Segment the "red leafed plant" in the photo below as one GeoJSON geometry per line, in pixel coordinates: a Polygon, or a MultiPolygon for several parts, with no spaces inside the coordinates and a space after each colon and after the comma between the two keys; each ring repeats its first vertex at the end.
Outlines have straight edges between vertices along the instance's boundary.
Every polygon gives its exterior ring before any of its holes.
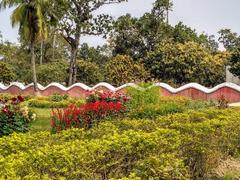
{"type": "Polygon", "coordinates": [[[114,102],[96,101],[96,102],[84,104],[79,107],[72,105],[64,109],[60,109],[52,110],[52,118],[51,125],[53,134],[54,133],[71,128],[90,128],[94,125],[99,123],[102,119],[109,119],[109,118],[122,116],[125,112],[126,111],[126,107],[120,102],[114,102]]]}
{"type": "Polygon", "coordinates": [[[111,92],[105,91],[107,92],[99,91],[94,91],[86,98],[86,102],[89,103],[93,103],[98,101],[109,102],[120,102],[124,104],[125,104],[130,101],[131,98],[120,92],[111,92]]]}

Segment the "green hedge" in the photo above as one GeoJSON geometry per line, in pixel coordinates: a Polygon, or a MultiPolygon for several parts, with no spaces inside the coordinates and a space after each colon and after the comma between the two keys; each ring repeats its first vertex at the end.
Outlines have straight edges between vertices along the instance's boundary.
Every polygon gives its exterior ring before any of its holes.
{"type": "Polygon", "coordinates": [[[42,97],[38,98],[34,98],[29,100],[28,103],[29,107],[38,108],[63,108],[68,106],[72,104],[80,105],[84,103],[85,101],[82,99],[54,99],[53,101],[52,97],[42,97]]]}
{"type": "Polygon", "coordinates": [[[146,119],[144,118],[154,119],[158,117],[159,116],[164,116],[169,114],[180,113],[184,111],[184,107],[181,106],[174,103],[169,103],[165,104],[149,104],[146,106],[140,106],[136,108],[130,110],[129,114],[128,112],[128,117],[138,119],[146,119]]]}
{"type": "MultiPolygon", "coordinates": [[[[53,179],[65,178],[68,179],[99,179],[120,178],[133,173],[140,177],[145,178],[151,177],[165,179],[188,179],[188,174],[187,169],[184,165],[183,161],[176,152],[181,143],[178,132],[163,129],[159,129],[151,133],[139,132],[135,132],[131,130],[126,131],[120,134],[116,131],[95,139],[88,139],[87,135],[81,134],[82,130],[67,131],[73,137],[66,141],[66,132],[49,138],[51,141],[42,142],[48,138],[44,137],[42,138],[43,134],[41,133],[30,140],[26,138],[22,138],[15,139],[15,145],[9,143],[8,139],[16,138],[16,134],[8,138],[1,140],[0,144],[5,146],[6,151],[6,142],[13,149],[22,145],[22,150],[14,151],[17,153],[7,153],[1,148],[5,156],[1,153],[0,160],[0,178],[15,178],[38,179],[46,178],[53,179]],[[31,148],[25,148],[26,144],[31,144],[31,148]],[[39,143],[33,142],[38,141],[39,143]]],[[[46,137],[51,135],[45,134],[46,137]]]]}
{"type": "Polygon", "coordinates": [[[155,119],[143,119],[141,120],[129,119],[106,121],[89,130],[77,129],[73,129],[52,135],[47,132],[42,132],[34,134],[14,134],[6,137],[0,138],[0,180],[5,178],[12,179],[22,178],[31,179],[58,179],[62,178],[71,179],[132,179],[148,179],[152,177],[154,179],[211,179],[211,172],[218,164],[219,160],[223,157],[231,155],[233,156],[239,154],[240,120],[240,111],[228,109],[224,110],[209,109],[209,110],[190,111],[183,113],[179,113],[166,116],[161,116],[155,119]]]}

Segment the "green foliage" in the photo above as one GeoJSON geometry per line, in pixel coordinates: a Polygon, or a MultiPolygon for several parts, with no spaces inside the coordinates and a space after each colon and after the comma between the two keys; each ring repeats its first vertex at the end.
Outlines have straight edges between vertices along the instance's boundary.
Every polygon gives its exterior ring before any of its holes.
{"type": "Polygon", "coordinates": [[[149,178],[147,177],[166,179],[188,179],[187,169],[184,167],[183,160],[177,156],[176,151],[180,144],[179,135],[176,131],[160,129],[152,133],[136,132],[129,130],[120,134],[117,132],[105,134],[105,136],[94,139],[88,139],[86,133],[81,130],[73,130],[64,132],[57,135],[50,135],[46,133],[39,133],[32,136],[28,134],[24,136],[13,135],[0,141],[2,154],[1,159],[0,171],[1,177],[16,178],[36,177],[37,179],[46,176],[50,178],[82,179],[86,178],[97,179],[104,179],[125,177],[133,173],[142,178],[149,178]],[[15,158],[17,155],[18,159],[15,158]]]}
{"type": "Polygon", "coordinates": [[[154,87],[152,83],[141,83],[137,85],[141,88],[129,87],[128,87],[126,92],[129,97],[130,95],[131,99],[130,104],[130,108],[134,109],[134,108],[147,106],[149,104],[156,104],[160,103],[160,91],[159,87],[154,87]]]}
{"type": "Polygon", "coordinates": [[[23,107],[21,103],[24,101],[23,97],[19,96],[17,98],[15,97],[10,100],[11,101],[6,101],[6,99],[0,99],[1,106],[0,109],[0,137],[11,134],[15,132],[28,132],[29,130],[29,122],[33,121],[35,119],[35,115],[30,111],[29,111],[27,106],[25,106],[23,107]]]}
{"type": "Polygon", "coordinates": [[[75,99],[69,98],[68,100],[67,96],[53,95],[54,96],[44,97],[36,97],[29,100],[28,103],[29,107],[38,108],[63,108],[68,106],[72,104],[79,105],[83,104],[85,101],[81,99],[75,99]]]}
{"type": "Polygon", "coordinates": [[[48,63],[41,65],[37,67],[37,73],[38,79],[40,84],[45,85],[47,85],[53,82],[57,82],[59,83],[66,82],[67,76],[68,67],[68,63],[64,61],[58,61],[56,62],[48,63]]]}
{"type": "Polygon", "coordinates": [[[33,134],[13,134],[7,137],[0,138],[0,177],[15,178],[21,178],[34,177],[38,179],[45,177],[52,179],[56,178],[77,179],[91,178],[94,179],[132,179],[146,179],[150,178],[159,179],[210,179],[209,174],[217,165],[221,157],[238,153],[240,129],[240,116],[239,111],[229,109],[221,110],[210,109],[208,110],[194,111],[159,117],[154,120],[139,120],[129,119],[108,121],[100,123],[99,125],[89,130],[77,129],[73,129],[53,135],[47,132],[41,132],[33,134]]]}
{"type": "Polygon", "coordinates": [[[225,49],[228,49],[226,50],[231,51],[235,49],[240,47],[240,37],[237,33],[233,32],[229,29],[222,29],[218,32],[220,36],[219,38],[219,42],[223,44],[225,49]]]}
{"type": "Polygon", "coordinates": [[[77,80],[85,84],[90,85],[95,85],[103,80],[103,76],[99,67],[96,63],[85,60],[78,60],[77,63],[78,68],[77,73],[77,80]]]}
{"type": "Polygon", "coordinates": [[[151,120],[124,120],[120,122],[114,124],[123,130],[131,129],[137,131],[141,130],[147,132],[151,132],[155,131],[158,127],[165,128],[169,128],[180,132],[181,136],[182,144],[180,151],[185,160],[185,164],[190,168],[191,179],[196,179],[200,178],[207,179],[209,178],[209,173],[217,166],[219,161],[222,157],[231,155],[238,154],[239,150],[239,125],[240,121],[239,116],[239,111],[231,110],[221,110],[209,109],[211,110],[194,111],[166,116],[162,116],[153,121],[151,120]]]}
{"type": "Polygon", "coordinates": [[[160,46],[156,51],[150,52],[145,60],[145,64],[146,68],[150,70],[152,78],[158,79],[167,82],[172,82],[177,85],[180,85],[191,82],[197,82],[203,85],[208,86],[214,86],[218,84],[223,82],[225,77],[225,69],[226,55],[223,53],[213,55],[206,49],[201,47],[198,43],[192,42],[188,42],[183,44],[179,43],[165,43],[160,46]]]}
{"type": "Polygon", "coordinates": [[[204,109],[212,107],[215,107],[216,106],[216,102],[212,101],[195,100],[194,100],[190,100],[192,101],[188,101],[186,105],[187,108],[190,109],[196,110],[199,109],[204,109]]]}
{"type": "Polygon", "coordinates": [[[134,62],[131,57],[123,55],[117,55],[117,56],[110,60],[105,66],[105,78],[107,82],[117,86],[132,82],[137,82],[142,81],[148,79],[149,76],[147,71],[144,69],[143,65],[134,62]]]}
{"type": "Polygon", "coordinates": [[[37,108],[31,108],[31,111],[36,114],[36,120],[30,123],[30,131],[31,133],[35,133],[41,131],[50,131],[51,129],[51,124],[50,126],[51,118],[51,113],[52,109],[48,109],[44,108],[45,109],[37,108]]]}
{"type": "Polygon", "coordinates": [[[130,110],[130,111],[127,116],[130,118],[137,119],[154,119],[158,117],[159,116],[164,116],[170,114],[180,113],[184,111],[185,110],[184,107],[181,106],[174,103],[169,103],[165,104],[149,104],[145,106],[140,106],[130,110]]]}
{"type": "Polygon", "coordinates": [[[57,94],[55,94],[48,97],[49,102],[50,101],[59,102],[64,100],[68,100],[69,98],[68,94],[63,95],[57,94]]]}
{"type": "Polygon", "coordinates": [[[240,69],[239,71],[240,65],[240,48],[239,48],[237,49],[236,49],[231,52],[231,56],[229,60],[230,69],[229,69],[231,73],[232,73],[237,76],[240,77],[240,69]]]}
{"type": "Polygon", "coordinates": [[[11,82],[15,80],[16,79],[16,75],[12,66],[11,65],[4,62],[0,61],[0,82],[6,83],[6,84],[11,82]]]}
{"type": "Polygon", "coordinates": [[[104,67],[104,64],[109,61],[109,56],[110,56],[108,50],[109,47],[106,45],[103,46],[91,47],[86,43],[82,43],[80,48],[79,51],[79,56],[78,54],[79,59],[84,59],[82,60],[89,61],[95,63],[100,67],[104,67]]]}

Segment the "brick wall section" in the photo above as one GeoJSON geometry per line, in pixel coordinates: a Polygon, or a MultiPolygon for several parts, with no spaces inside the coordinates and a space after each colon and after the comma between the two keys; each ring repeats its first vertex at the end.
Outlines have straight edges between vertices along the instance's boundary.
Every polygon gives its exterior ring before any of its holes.
{"type": "MultiPolygon", "coordinates": [[[[159,91],[161,96],[184,96],[189,97],[193,99],[210,100],[216,100],[223,96],[230,102],[240,102],[240,86],[232,83],[224,83],[217,86],[211,89],[207,88],[196,83],[191,83],[183,86],[176,89],[164,83],[156,83],[155,86],[159,87],[159,91]]],[[[83,84],[79,83],[75,84],[72,86],[67,88],[57,83],[53,83],[45,87],[39,85],[40,92],[44,96],[49,96],[55,94],[67,94],[72,97],[80,97],[85,98],[91,91],[96,90],[124,92],[128,86],[137,87],[135,84],[129,83],[131,84],[126,84],[120,87],[116,88],[111,85],[107,83],[100,83],[95,86],[91,88],[83,84]]],[[[25,86],[23,84],[15,82],[10,84],[8,87],[0,83],[0,93],[9,93],[15,95],[34,95],[33,88],[32,84],[25,86]]]]}

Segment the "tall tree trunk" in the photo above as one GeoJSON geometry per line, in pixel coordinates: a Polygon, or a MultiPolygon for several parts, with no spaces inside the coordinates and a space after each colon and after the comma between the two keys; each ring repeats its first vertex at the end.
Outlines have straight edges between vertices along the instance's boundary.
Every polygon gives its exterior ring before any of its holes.
{"type": "Polygon", "coordinates": [[[44,43],[45,42],[41,41],[41,45],[40,56],[40,65],[44,64],[43,63],[43,51],[44,43]]]}
{"type": "Polygon", "coordinates": [[[35,57],[34,47],[34,43],[32,42],[30,45],[31,57],[32,71],[33,78],[34,90],[35,95],[40,95],[40,93],[38,89],[37,80],[36,72],[35,57]]]}
{"type": "Polygon", "coordinates": [[[76,63],[77,51],[78,50],[77,47],[73,46],[75,47],[72,47],[71,54],[70,62],[69,73],[69,77],[68,86],[71,86],[74,82],[75,81],[74,78],[75,72],[74,72],[76,67],[76,63]]]}
{"type": "MultiPolygon", "coordinates": [[[[52,56],[53,61],[55,58],[55,53],[56,39],[56,35],[54,32],[53,37],[53,42],[52,47],[53,45],[52,49],[53,47],[52,56]]],[[[55,32],[55,30],[53,31],[55,32]]]]}
{"type": "Polygon", "coordinates": [[[74,66],[73,77],[73,84],[77,82],[77,69],[78,65],[77,67],[76,57],[75,60],[74,66]]]}
{"type": "MultiPolygon", "coordinates": [[[[70,41],[72,41],[71,44],[71,56],[70,61],[69,76],[69,80],[68,85],[70,86],[76,82],[77,70],[76,60],[77,56],[78,49],[80,41],[80,33],[76,33],[75,36],[75,38],[70,41]]],[[[79,28],[77,32],[80,32],[79,28]]]]}
{"type": "Polygon", "coordinates": [[[166,20],[168,25],[169,23],[169,9],[167,7],[167,19],[166,20]]]}

